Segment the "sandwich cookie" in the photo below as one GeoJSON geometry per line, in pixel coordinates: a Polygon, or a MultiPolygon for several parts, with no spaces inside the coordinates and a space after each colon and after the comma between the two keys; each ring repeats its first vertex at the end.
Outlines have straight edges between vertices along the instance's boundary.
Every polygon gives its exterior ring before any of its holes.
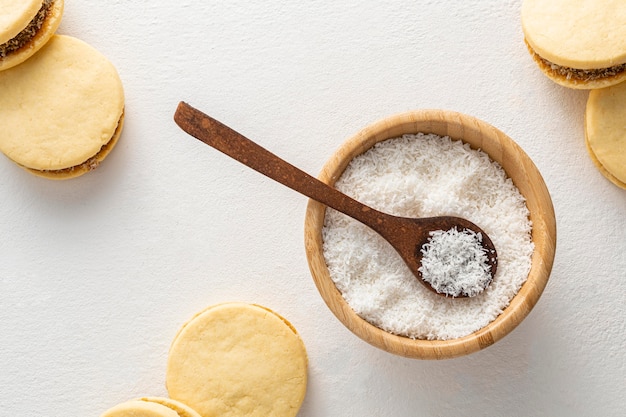
{"type": "Polygon", "coordinates": [[[146,397],[121,403],[106,411],[101,417],[202,417],[197,412],[186,405],[174,400],[168,398],[154,397],[146,397]]]}
{"type": "Polygon", "coordinates": [[[307,380],[307,355],[303,342],[292,325],[277,313],[257,305],[241,303],[226,303],[210,307],[194,317],[181,328],[173,342],[169,353],[166,374],[166,386],[170,397],[191,407],[204,417],[218,416],[223,417],[296,417],[305,396],[307,380]]]}
{"type": "Polygon", "coordinates": [[[30,57],[48,42],[59,26],[63,14],[64,0],[0,0],[0,71],[18,65],[30,57]]]}
{"type": "Polygon", "coordinates": [[[533,58],[543,73],[555,82],[566,87],[578,89],[591,89],[607,87],[626,80],[626,0],[524,0],[521,10],[522,27],[528,49],[533,58]]]}
{"type": "Polygon", "coordinates": [[[604,176],[616,185],[626,189],[626,82],[610,87],[590,91],[585,112],[585,137],[587,149],[595,165],[604,176]]]}
{"type": "Polygon", "coordinates": [[[78,176],[96,168],[115,146],[122,131],[124,115],[124,93],[122,83],[115,68],[103,55],[81,40],[68,36],[54,35],[44,47],[29,59],[21,64],[0,73],[0,124],[3,128],[0,134],[0,150],[9,158],[33,174],[53,179],[64,179],[78,176]]]}

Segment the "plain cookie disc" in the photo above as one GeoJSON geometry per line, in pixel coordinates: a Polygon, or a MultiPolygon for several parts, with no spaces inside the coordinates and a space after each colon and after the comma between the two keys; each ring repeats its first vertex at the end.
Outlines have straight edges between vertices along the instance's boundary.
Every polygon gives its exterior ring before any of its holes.
{"type": "Polygon", "coordinates": [[[529,52],[544,74],[557,83],[570,88],[583,89],[604,88],[626,80],[626,0],[524,0],[521,10],[522,27],[529,52]]]}
{"type": "Polygon", "coordinates": [[[36,175],[54,179],[63,179],[79,176],[97,167],[115,145],[122,131],[124,108],[124,93],[122,83],[114,66],[101,54],[85,42],[69,36],[55,35],[42,49],[22,64],[0,72],[0,127],[0,151],[19,165],[36,175]]]}
{"type": "Polygon", "coordinates": [[[296,417],[305,396],[307,380],[307,356],[303,342],[291,324],[276,313],[261,306],[242,303],[226,303],[211,307],[198,314],[181,328],[171,346],[167,363],[166,386],[170,397],[188,405],[205,417],[296,417]]]}
{"type": "Polygon", "coordinates": [[[201,417],[197,412],[187,405],[175,400],[169,398],[157,397],[144,397],[137,400],[139,401],[148,402],[160,404],[169,408],[177,412],[179,417],[201,417]]]}
{"type": "Polygon", "coordinates": [[[111,408],[101,415],[101,417],[202,417],[188,406],[177,401],[166,398],[154,397],[148,397],[121,403],[111,408]]]}
{"type": "Polygon", "coordinates": [[[605,177],[621,188],[626,188],[626,82],[611,87],[590,91],[586,107],[585,118],[585,136],[587,148],[593,161],[605,177]]]}
{"type": "Polygon", "coordinates": [[[62,19],[64,4],[64,0],[0,0],[0,71],[13,67],[23,62],[34,54],[46,44],[56,31],[62,19]]]}

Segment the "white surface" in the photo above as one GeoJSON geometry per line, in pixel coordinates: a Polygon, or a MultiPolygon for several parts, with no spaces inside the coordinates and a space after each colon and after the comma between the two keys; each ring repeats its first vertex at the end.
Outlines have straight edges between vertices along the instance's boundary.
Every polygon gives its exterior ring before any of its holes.
{"type": "Polygon", "coordinates": [[[140,395],[165,395],[164,374],[168,347],[179,327],[196,312],[213,303],[235,300],[265,304],[287,317],[301,333],[310,355],[309,389],[300,416],[614,416],[623,415],[626,335],[626,193],[602,178],[588,157],[583,142],[583,114],[587,93],[556,86],[539,73],[524,47],[519,20],[520,1],[403,1],[371,2],[205,1],[148,2],[68,0],[59,33],[76,36],[95,46],[115,63],[125,84],[127,99],[126,127],[118,146],[98,170],[73,181],[53,182],[32,176],[0,157],[0,400],[2,416],[96,416],[114,404],[140,395]],[[558,250],[551,279],[536,308],[516,330],[495,345],[466,357],[438,362],[403,359],[375,349],[348,332],[322,303],[309,274],[303,247],[303,221],[306,199],[246,168],[185,135],[171,120],[178,100],[186,100],[315,175],[338,145],[365,125],[390,114],[418,108],[446,108],[471,114],[497,126],[520,144],[539,166],[551,191],[558,218],[558,250]]]}

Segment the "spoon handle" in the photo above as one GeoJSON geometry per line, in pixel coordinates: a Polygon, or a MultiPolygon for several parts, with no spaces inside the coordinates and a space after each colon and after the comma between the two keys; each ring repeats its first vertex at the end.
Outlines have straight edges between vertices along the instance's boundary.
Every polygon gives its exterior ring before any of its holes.
{"type": "Polygon", "coordinates": [[[386,219],[391,216],[371,208],[351,198],[287,162],[234,130],[196,109],[184,102],[180,102],[173,119],[185,132],[247,166],[276,181],[308,197],[369,225],[380,233],[378,225],[382,229],[386,219]]]}

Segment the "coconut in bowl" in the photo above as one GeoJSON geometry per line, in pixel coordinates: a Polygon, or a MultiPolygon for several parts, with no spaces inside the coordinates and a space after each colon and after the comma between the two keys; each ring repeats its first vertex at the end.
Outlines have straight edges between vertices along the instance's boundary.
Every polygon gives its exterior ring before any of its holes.
{"type": "Polygon", "coordinates": [[[315,201],[308,202],[305,225],[305,241],[310,270],[317,287],[329,308],[346,327],[368,343],[392,353],[412,358],[439,359],[461,356],[489,346],[510,332],[525,318],[539,298],[547,282],[554,257],[556,236],[555,217],[550,195],[536,166],[518,145],[501,131],[480,120],[459,113],[437,110],[423,110],[392,116],[367,127],[343,144],[325,165],[318,178],[371,207],[399,216],[418,217],[449,215],[464,217],[481,227],[492,239],[498,251],[498,268],[493,281],[483,293],[469,298],[445,298],[425,289],[409,271],[391,247],[367,227],[315,201]]]}

